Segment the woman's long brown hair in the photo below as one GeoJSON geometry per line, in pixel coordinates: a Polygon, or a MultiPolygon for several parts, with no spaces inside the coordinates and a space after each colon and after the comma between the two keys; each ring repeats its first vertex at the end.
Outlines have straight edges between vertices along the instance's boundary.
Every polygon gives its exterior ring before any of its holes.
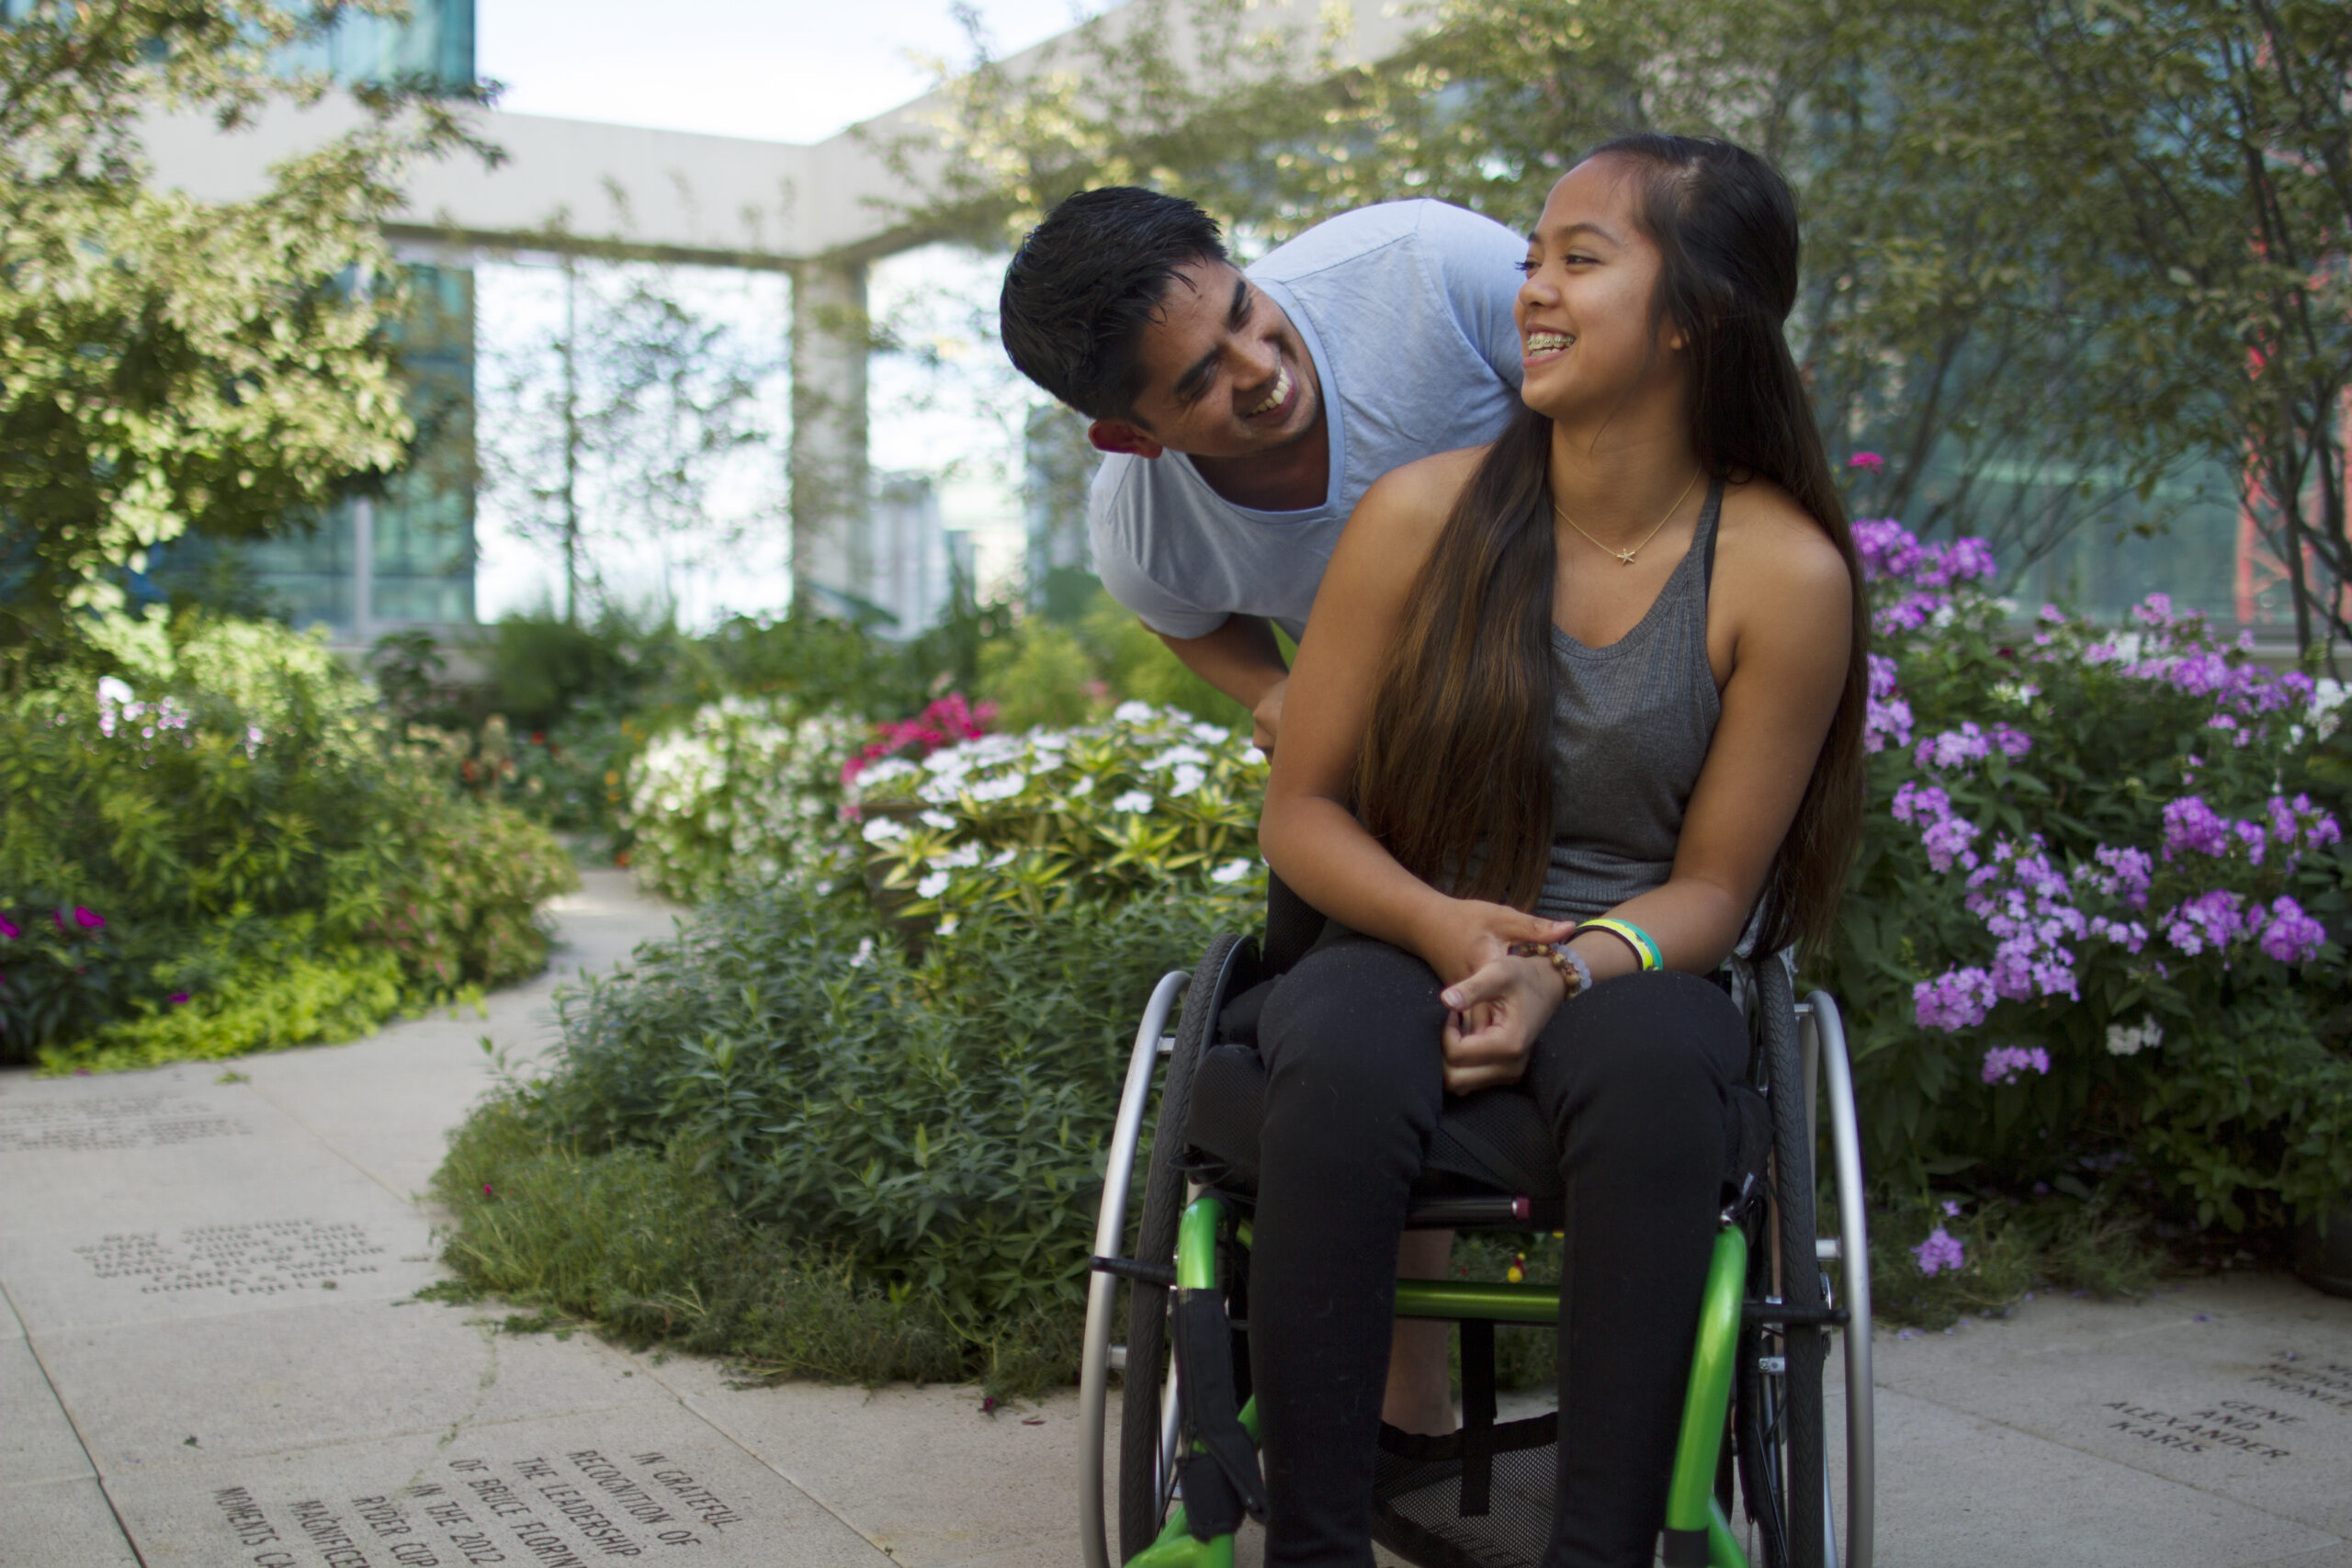
{"type": "MultiPolygon", "coordinates": [[[[1529,410],[1491,447],[1463,491],[1416,584],[1358,761],[1357,794],[1367,827],[1409,871],[1458,894],[1531,908],[1543,886],[1552,837],[1553,607],[1556,558],[1548,479],[1552,422],[1529,410]]],[[[1647,134],[1617,139],[1593,151],[1636,164],[1639,220],[1662,254],[1653,326],[1679,325],[1689,345],[1690,434],[1696,457],[1712,481],[1770,480],[1813,517],[1844,557],[1851,583],[1853,637],[1844,692],[1805,792],[1761,895],[1760,951],[1826,942],[1859,836],[1863,795],[1862,718],[1867,689],[1867,609],[1859,557],[1782,326],[1796,297],[1800,237],[1793,193],[1768,161],[1725,141],[1647,134]]]]}

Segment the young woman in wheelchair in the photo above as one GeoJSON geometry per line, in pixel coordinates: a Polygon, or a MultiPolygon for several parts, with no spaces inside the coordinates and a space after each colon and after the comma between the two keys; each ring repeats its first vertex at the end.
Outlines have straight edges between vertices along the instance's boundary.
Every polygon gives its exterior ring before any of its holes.
{"type": "MultiPolygon", "coordinates": [[[[1524,416],[1493,446],[1440,455],[1391,473],[1368,492],[1336,550],[1299,652],[1261,834],[1272,868],[1332,923],[1270,996],[1258,1032],[1268,1077],[1254,1223],[1250,1348],[1272,1505],[1267,1562],[1365,1565],[1401,1226],[1443,1098],[1499,1089],[1533,1096],[1552,1130],[1567,1195],[1560,1335],[1560,1487],[1546,1563],[1615,1568],[1649,1563],[1663,1517],[1672,1450],[1748,1042],[1740,1013],[1711,976],[1746,936],[1763,951],[1825,934],[1859,828],[1865,625],[1860,567],[1782,327],[1795,296],[1799,245],[1793,197],[1764,160],[1724,143],[1646,135],[1608,143],[1558,181],[1532,235],[1517,312],[1525,351],[1524,416]]],[[[1423,1396],[1450,1416],[1441,1360],[1423,1396]]]]}

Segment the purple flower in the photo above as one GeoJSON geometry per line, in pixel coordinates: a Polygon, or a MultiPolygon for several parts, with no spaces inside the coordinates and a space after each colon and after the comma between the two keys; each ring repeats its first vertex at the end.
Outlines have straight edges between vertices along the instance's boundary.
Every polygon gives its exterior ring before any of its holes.
{"type": "Polygon", "coordinates": [[[2242,896],[2227,890],[2214,889],[2184,902],[2161,919],[2165,937],[2182,953],[2194,957],[2210,946],[2220,949],[2246,932],[2252,922],[2241,916],[2242,896]]]}
{"type": "Polygon", "coordinates": [[[1925,1276],[1931,1276],[1943,1269],[1957,1271],[1965,1266],[1963,1245],[1939,1224],[1922,1243],[1912,1248],[1920,1272],[1925,1276]]]}
{"type": "Polygon", "coordinates": [[[1990,753],[1993,744],[1974,722],[1965,722],[1957,728],[1943,731],[1922,742],[1915,752],[1915,764],[1921,768],[1949,769],[1972,761],[1982,760],[1990,753]]]}
{"type": "Polygon", "coordinates": [[[2172,859],[2177,853],[2188,850],[2216,857],[2227,853],[2230,837],[2227,824],[2197,795],[2188,795],[2169,803],[2163,811],[2166,860],[2172,859]]]}
{"type": "Polygon", "coordinates": [[[1864,742],[1866,752],[1876,753],[1891,746],[1901,747],[1910,742],[1914,719],[1908,702],[1899,697],[1886,700],[1866,696],[1864,742]]]}
{"type": "Polygon", "coordinates": [[[170,1004],[175,1006],[187,1004],[190,999],[189,992],[183,990],[172,993],[167,999],[170,1004]]]}
{"type": "Polygon", "coordinates": [[[2159,592],[2149,595],[2130,612],[2133,619],[2154,628],[2168,627],[2174,621],[2172,602],[2168,594],[2159,592]]]}
{"type": "Polygon", "coordinates": [[[2041,1047],[1996,1046],[1987,1050],[1983,1060],[1982,1079],[1986,1085],[2008,1085],[2018,1081],[2018,1075],[2029,1068],[2037,1074],[2046,1076],[2049,1070],[2049,1060],[2046,1049],[2041,1047]]]}
{"type": "Polygon", "coordinates": [[[1896,695],[1898,678],[1898,667],[1893,659],[1875,653],[1866,655],[1868,670],[1869,694],[1874,697],[1887,698],[1896,695]]]}
{"type": "Polygon", "coordinates": [[[22,935],[21,929],[6,919],[4,915],[0,915],[0,940],[16,940],[22,935]]]}
{"type": "Polygon", "coordinates": [[[1930,981],[1916,982],[1914,987],[1915,1018],[1919,1027],[1950,1032],[1981,1024],[1997,999],[1990,976],[1981,968],[1959,966],[1930,981]]]}
{"type": "Polygon", "coordinates": [[[1947,1200],[1942,1204],[1943,1213],[1948,1217],[1957,1217],[1960,1213],[1960,1204],[1955,1201],[1947,1200]]]}
{"type": "Polygon", "coordinates": [[[74,917],[77,925],[85,930],[103,929],[107,923],[103,918],[85,907],[76,906],[74,910],[74,917]]]}
{"type": "Polygon", "coordinates": [[[1919,558],[1920,547],[1917,539],[1895,519],[1860,519],[1854,522],[1850,530],[1867,578],[1899,578],[1906,576],[1919,558]]]}
{"type": "MultiPolygon", "coordinates": [[[[2024,732],[2004,723],[1996,723],[1991,727],[1990,737],[1993,745],[2005,755],[2013,758],[2024,755],[2031,750],[2032,739],[2024,732]]],[[[2027,687],[2028,694],[2033,694],[2033,688],[2027,687]]]]}
{"type": "Polygon", "coordinates": [[[1897,788],[1892,806],[1892,814],[1898,821],[1924,828],[1950,817],[1950,797],[1944,790],[1933,785],[1922,786],[1912,781],[1906,781],[1897,788]]]}
{"type": "MultiPolygon", "coordinates": [[[[2301,963],[2314,955],[2327,936],[2323,925],[2303,912],[2292,897],[2281,896],[2270,907],[2271,919],[2260,935],[2260,945],[2266,954],[2282,963],[2301,963]]],[[[2248,926],[2259,916],[2250,916],[2248,926]]]]}
{"type": "Polygon", "coordinates": [[[1921,839],[1931,867],[1938,872],[1949,871],[1956,861],[1973,870],[1979,863],[1971,846],[1980,830],[1972,822],[1956,816],[1948,816],[1928,827],[1922,833],[1921,839]]]}

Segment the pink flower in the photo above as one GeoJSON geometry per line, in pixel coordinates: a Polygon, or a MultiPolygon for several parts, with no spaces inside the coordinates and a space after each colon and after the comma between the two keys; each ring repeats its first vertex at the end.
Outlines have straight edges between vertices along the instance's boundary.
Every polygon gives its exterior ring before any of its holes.
{"type": "Polygon", "coordinates": [[[190,999],[190,996],[188,992],[182,990],[172,993],[167,999],[170,1004],[175,1006],[187,1004],[190,999]]]}
{"type": "Polygon", "coordinates": [[[16,940],[22,935],[21,929],[9,920],[4,916],[0,916],[0,940],[16,940]]]}
{"type": "Polygon", "coordinates": [[[85,907],[76,906],[74,911],[74,917],[77,925],[85,930],[103,929],[107,923],[103,918],[85,907]]]}
{"type": "Polygon", "coordinates": [[[1883,457],[1873,452],[1863,451],[1852,454],[1849,459],[1849,468],[1873,473],[1883,472],[1886,465],[1883,457]]]}

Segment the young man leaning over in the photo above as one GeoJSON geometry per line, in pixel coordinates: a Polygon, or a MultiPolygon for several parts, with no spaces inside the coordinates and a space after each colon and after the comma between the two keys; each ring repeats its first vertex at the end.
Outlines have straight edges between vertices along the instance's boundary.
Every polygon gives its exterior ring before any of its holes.
{"type": "Polygon", "coordinates": [[[1269,623],[1299,637],[1333,547],[1358,498],[1387,471],[1421,457],[1493,440],[1518,407],[1522,350],[1511,313],[1527,243],[1498,223],[1431,199],[1374,205],[1327,220],[1242,270],[1229,261],[1216,223],[1191,201],[1135,187],[1104,187],[1068,197],[1027,237],[1009,266],[1001,300],[1001,336],[1016,368],[1091,421],[1090,441],[1108,456],[1091,488],[1088,517],[1096,569],[1106,588],[1201,676],[1254,713],[1259,743],[1274,743],[1286,671],[1269,623]]]}
{"type": "MultiPolygon", "coordinates": [[[[1091,422],[1090,441],[1108,455],[1090,491],[1089,526],[1096,570],[1106,588],[1203,678],[1252,712],[1258,744],[1275,745],[1287,672],[1271,626],[1299,637],[1340,530],[1362,494],[1388,470],[1427,456],[1492,441],[1518,410],[1523,351],[1512,313],[1527,242],[1495,221],[1430,199],[1383,204],[1346,213],[1310,229],[1245,270],[1230,263],[1216,223],[1192,202],[1135,187],[1104,187],[1068,197],[1027,237],[1009,266],[1001,301],[1001,336],[1015,367],[1091,422]]],[[[1407,1430],[1436,1434],[1454,1429],[1442,1323],[1397,1324],[1383,1418],[1407,1430]]],[[[1452,1233],[1407,1233],[1398,1265],[1407,1278],[1443,1277],[1452,1233]]]]}

